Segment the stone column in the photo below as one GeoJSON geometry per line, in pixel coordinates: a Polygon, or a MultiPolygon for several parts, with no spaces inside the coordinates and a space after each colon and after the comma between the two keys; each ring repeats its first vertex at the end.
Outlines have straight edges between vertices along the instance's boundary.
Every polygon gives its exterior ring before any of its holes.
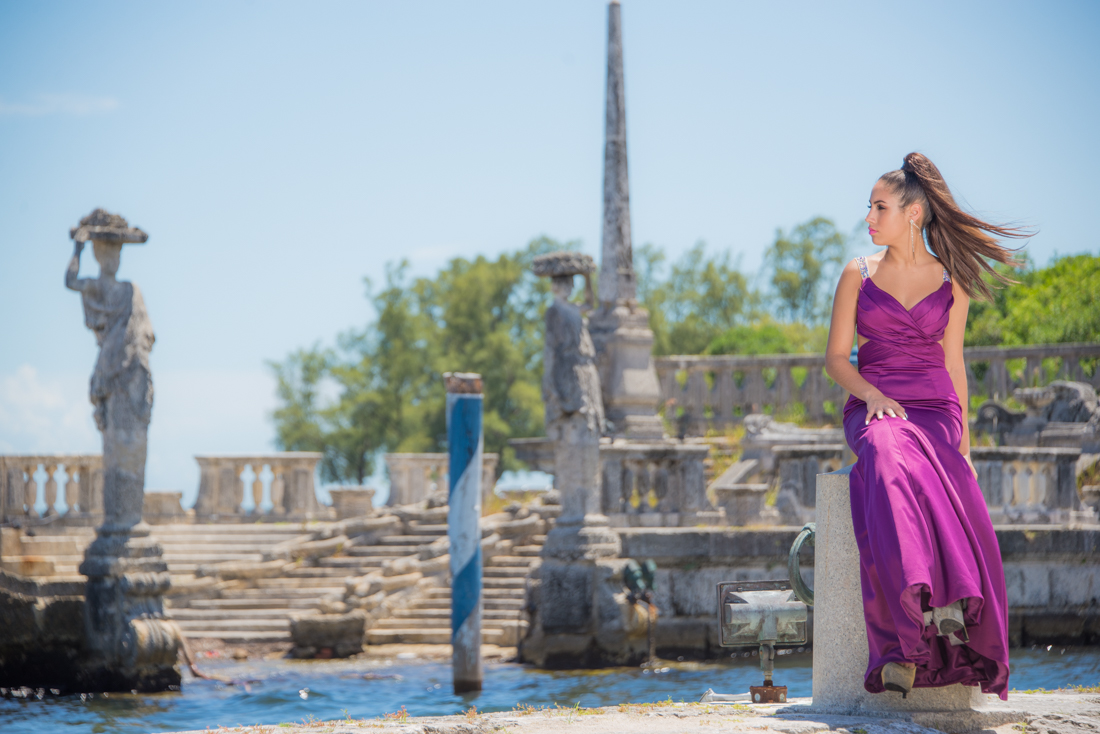
{"type": "Polygon", "coordinates": [[[966,711],[985,702],[979,688],[957,685],[935,688],[913,688],[905,699],[898,693],[871,694],[864,689],[863,684],[869,653],[863,609],[858,550],[854,534],[849,493],[849,467],[838,472],[817,475],[814,589],[813,709],[822,712],[853,714],[906,711],[966,711]]]}
{"type": "Polygon", "coordinates": [[[590,333],[595,346],[605,409],[611,434],[628,438],[651,439],[664,437],[663,426],[656,412],[660,398],[660,389],[652,357],[654,336],[648,325],[648,312],[637,304],[635,272],[633,268],[626,138],[625,99],[621,29],[621,8],[616,0],[609,4],[602,241],[599,286],[600,307],[590,322],[590,333]]]}

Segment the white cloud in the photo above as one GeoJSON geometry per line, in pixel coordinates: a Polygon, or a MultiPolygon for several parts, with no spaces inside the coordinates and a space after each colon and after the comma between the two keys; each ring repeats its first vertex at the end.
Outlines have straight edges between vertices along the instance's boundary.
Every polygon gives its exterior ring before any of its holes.
{"type": "Polygon", "coordinates": [[[0,99],[0,116],[37,116],[56,115],[85,116],[110,112],[119,107],[117,98],[76,94],[37,94],[28,102],[10,102],[0,99]]]}
{"type": "Polygon", "coordinates": [[[63,379],[43,379],[33,365],[25,364],[17,368],[14,373],[0,374],[0,453],[60,453],[99,452],[100,440],[92,418],[92,407],[87,397],[87,380],[74,376],[63,379]]]}

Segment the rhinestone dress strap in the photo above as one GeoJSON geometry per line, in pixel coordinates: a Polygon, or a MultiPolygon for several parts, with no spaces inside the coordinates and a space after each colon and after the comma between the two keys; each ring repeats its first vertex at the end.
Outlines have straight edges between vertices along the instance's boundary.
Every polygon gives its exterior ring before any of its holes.
{"type": "Polygon", "coordinates": [[[857,256],[855,259],[857,263],[861,276],[861,280],[866,280],[869,276],[868,270],[866,262],[866,258],[862,256],[857,256]]]}
{"type": "Polygon", "coordinates": [[[946,282],[951,282],[951,279],[949,273],[946,268],[943,268],[943,281],[946,282]]]}

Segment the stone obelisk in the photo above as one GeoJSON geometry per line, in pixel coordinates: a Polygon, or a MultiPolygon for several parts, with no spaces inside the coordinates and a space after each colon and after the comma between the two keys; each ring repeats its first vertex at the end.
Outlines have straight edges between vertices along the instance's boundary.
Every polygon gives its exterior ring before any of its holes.
{"type": "Polygon", "coordinates": [[[606,415],[611,435],[633,439],[660,439],[664,437],[663,426],[657,413],[660,391],[652,356],[653,334],[649,327],[647,311],[638,305],[632,252],[626,136],[625,102],[620,3],[612,0],[609,7],[601,265],[598,284],[600,306],[590,321],[590,332],[596,349],[606,415]]]}

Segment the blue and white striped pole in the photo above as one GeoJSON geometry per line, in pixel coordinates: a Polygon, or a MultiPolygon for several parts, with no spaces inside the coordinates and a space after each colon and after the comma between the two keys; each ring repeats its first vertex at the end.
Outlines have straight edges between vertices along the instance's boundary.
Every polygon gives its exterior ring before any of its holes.
{"type": "Polygon", "coordinates": [[[481,375],[469,373],[445,373],[446,397],[446,417],[449,453],[449,489],[448,534],[450,542],[450,564],[452,580],[452,617],[453,681],[455,694],[481,690],[483,678],[481,655],[482,579],[482,561],[480,545],[481,477],[483,445],[482,426],[483,400],[481,375]]]}

